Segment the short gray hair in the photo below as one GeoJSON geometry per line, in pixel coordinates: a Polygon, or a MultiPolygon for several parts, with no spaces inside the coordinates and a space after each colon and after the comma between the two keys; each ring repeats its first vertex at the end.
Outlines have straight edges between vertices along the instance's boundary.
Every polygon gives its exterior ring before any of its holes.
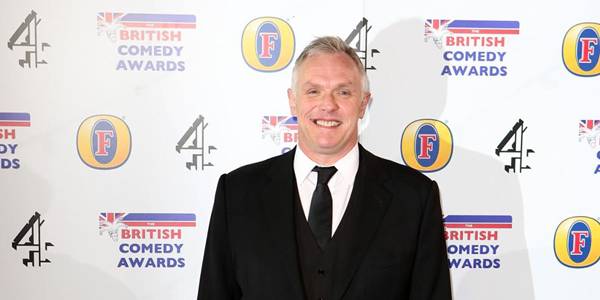
{"type": "Polygon", "coordinates": [[[292,72],[292,84],[291,88],[295,91],[297,83],[297,74],[299,66],[301,66],[308,57],[317,54],[329,54],[344,53],[350,57],[358,69],[361,74],[362,86],[363,92],[370,92],[369,82],[363,63],[356,53],[355,49],[351,48],[345,41],[338,37],[330,36],[325,36],[323,37],[318,37],[307,45],[300,54],[296,60],[292,72]]]}

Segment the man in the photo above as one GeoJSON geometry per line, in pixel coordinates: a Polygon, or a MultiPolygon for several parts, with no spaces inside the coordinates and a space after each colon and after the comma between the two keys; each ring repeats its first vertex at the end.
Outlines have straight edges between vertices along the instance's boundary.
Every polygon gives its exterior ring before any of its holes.
{"type": "Polygon", "coordinates": [[[211,218],[201,275],[198,299],[275,299],[280,300],[327,299],[451,299],[448,267],[443,236],[442,217],[436,183],[416,171],[373,155],[358,144],[358,121],[364,115],[370,96],[367,77],[361,62],[354,51],[339,38],[323,37],[315,40],[299,55],[293,71],[292,85],[288,92],[290,109],[298,119],[298,146],[286,154],[240,168],[220,177],[211,218]]]}

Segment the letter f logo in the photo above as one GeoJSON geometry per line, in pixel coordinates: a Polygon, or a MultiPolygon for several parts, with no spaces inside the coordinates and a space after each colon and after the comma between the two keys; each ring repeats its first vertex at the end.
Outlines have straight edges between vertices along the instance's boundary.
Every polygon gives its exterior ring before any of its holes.
{"type": "Polygon", "coordinates": [[[429,159],[430,157],[430,153],[433,149],[433,146],[432,141],[436,141],[437,139],[436,135],[434,134],[421,134],[419,135],[420,145],[420,152],[418,156],[419,159],[429,159]]]}
{"type": "Polygon", "coordinates": [[[274,32],[263,32],[259,33],[261,44],[260,58],[271,58],[272,56],[272,52],[275,48],[275,45],[274,40],[277,40],[278,36],[278,34],[274,32]]]}
{"type": "Polygon", "coordinates": [[[582,45],[582,49],[581,58],[579,59],[579,63],[590,63],[592,62],[590,58],[590,56],[594,55],[595,49],[595,45],[599,44],[598,43],[598,38],[582,37],[581,36],[580,41],[582,45]]]}
{"type": "Polygon", "coordinates": [[[98,146],[95,155],[100,156],[106,156],[109,154],[108,153],[107,149],[111,147],[111,140],[114,136],[114,135],[113,131],[109,130],[96,130],[95,133],[97,140],[97,144],[98,146]]]}

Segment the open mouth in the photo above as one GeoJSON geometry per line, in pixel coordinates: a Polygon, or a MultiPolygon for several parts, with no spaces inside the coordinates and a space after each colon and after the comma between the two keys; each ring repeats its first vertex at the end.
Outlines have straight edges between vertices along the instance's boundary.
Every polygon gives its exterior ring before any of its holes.
{"type": "Polygon", "coordinates": [[[339,126],[341,123],[341,122],[333,120],[327,120],[315,119],[317,120],[312,120],[314,124],[318,125],[318,126],[331,128],[339,126]]]}

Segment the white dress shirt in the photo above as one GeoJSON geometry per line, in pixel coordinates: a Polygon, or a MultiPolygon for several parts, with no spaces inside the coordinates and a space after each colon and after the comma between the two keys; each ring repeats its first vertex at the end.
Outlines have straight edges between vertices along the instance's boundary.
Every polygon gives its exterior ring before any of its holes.
{"type": "MultiPolygon", "coordinates": [[[[352,191],[359,164],[359,156],[358,143],[347,154],[333,165],[338,170],[329,181],[328,186],[332,195],[332,237],[340,223],[348,204],[352,191]]],[[[317,172],[311,171],[315,166],[328,167],[320,165],[314,162],[297,146],[295,153],[293,166],[297,182],[297,186],[304,214],[307,220],[311,205],[312,195],[315,190],[318,176],[317,172]]]]}

